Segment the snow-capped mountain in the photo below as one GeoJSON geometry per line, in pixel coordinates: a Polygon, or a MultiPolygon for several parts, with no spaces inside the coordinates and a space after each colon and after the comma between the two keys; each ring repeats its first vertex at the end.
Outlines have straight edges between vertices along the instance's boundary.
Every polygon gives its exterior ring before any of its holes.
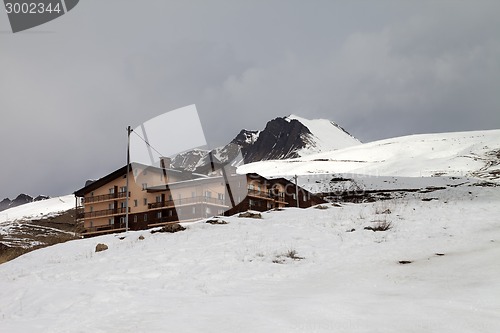
{"type": "MultiPolygon", "coordinates": [[[[275,159],[287,159],[305,156],[316,153],[354,146],[362,143],[336,124],[328,120],[322,119],[310,120],[293,115],[285,117],[278,117],[268,122],[263,131],[243,130],[228,144],[217,148],[212,151],[213,157],[219,162],[226,162],[234,159],[240,150],[245,163],[275,159]]],[[[206,164],[208,160],[208,151],[196,149],[178,155],[172,160],[173,167],[191,170],[195,170],[206,164]]]]}
{"type": "Polygon", "coordinates": [[[327,119],[319,119],[309,120],[292,114],[284,119],[290,122],[297,120],[309,130],[310,134],[306,136],[306,141],[309,143],[303,149],[296,152],[298,156],[304,156],[322,152],[335,150],[349,147],[359,145],[361,142],[350,134],[344,129],[337,124],[327,119]]]}
{"type": "MultiPolygon", "coordinates": [[[[0,297],[4,305],[0,310],[0,332],[34,332],[42,326],[46,332],[115,331],[136,331],[161,332],[168,328],[182,331],[307,332],[316,331],[329,332],[343,326],[348,331],[368,332],[375,327],[388,332],[428,332],[430,327],[445,333],[480,327],[485,332],[498,332],[500,325],[496,310],[500,308],[496,282],[499,276],[500,236],[498,209],[500,185],[482,180],[500,180],[500,130],[484,131],[415,135],[389,139],[286,160],[263,161],[242,166],[241,170],[269,175],[313,174],[328,172],[330,181],[340,181],[339,173],[367,174],[362,191],[378,188],[391,191],[403,183],[416,191],[407,191],[403,197],[385,196],[383,200],[353,204],[336,203],[301,209],[291,207],[265,212],[257,220],[235,216],[219,218],[225,223],[211,224],[204,220],[184,224],[186,230],[173,234],[145,230],[71,241],[37,250],[0,265],[0,297]],[[100,242],[109,248],[103,252],[95,252],[100,242]],[[394,184],[396,176],[409,178],[394,184]],[[165,311],[160,309],[168,309],[169,321],[165,322],[165,311]],[[460,176],[478,177],[483,179],[469,179],[460,176]],[[103,303],[110,311],[102,311],[103,303]]],[[[0,253],[18,242],[12,237],[12,229],[22,227],[22,220],[51,215],[72,208],[75,198],[71,195],[16,207],[3,212],[13,223],[0,223],[0,253]]],[[[262,138],[262,133],[243,131],[238,139],[250,147],[262,138]]],[[[55,229],[26,223],[25,227],[37,227],[36,231],[18,231],[45,235],[55,229]]],[[[222,159],[227,152],[222,149],[214,151],[214,160],[222,159]]],[[[321,136],[313,129],[311,133],[318,143],[321,136]]],[[[299,129],[298,120],[290,119],[289,123],[299,129]]],[[[302,180],[311,184],[318,182],[312,177],[302,180]]],[[[57,238],[73,236],[67,232],[57,238]]],[[[43,240],[32,239],[34,246],[43,240]]]]}
{"type": "Polygon", "coordinates": [[[258,162],[241,166],[237,171],[244,173],[255,172],[264,176],[325,173],[345,173],[374,176],[428,177],[443,176],[464,176],[495,180],[500,179],[500,130],[477,131],[412,135],[371,142],[333,151],[325,152],[284,161],[278,160],[258,162]]]}
{"type": "Polygon", "coordinates": [[[11,200],[8,198],[3,199],[0,203],[0,211],[4,211],[4,210],[22,205],[28,203],[49,199],[49,197],[48,196],[40,195],[34,198],[32,196],[25,194],[19,194],[15,199],[11,200]]]}
{"type": "Polygon", "coordinates": [[[189,171],[195,170],[200,160],[210,152],[208,150],[198,149],[194,149],[177,155],[172,159],[172,166],[175,168],[180,169],[191,170],[189,171]]]}

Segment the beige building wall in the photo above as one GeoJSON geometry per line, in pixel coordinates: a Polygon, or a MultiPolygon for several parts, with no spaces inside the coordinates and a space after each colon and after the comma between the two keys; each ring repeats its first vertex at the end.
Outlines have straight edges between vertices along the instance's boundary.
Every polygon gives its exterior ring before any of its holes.
{"type": "MultiPolygon", "coordinates": [[[[126,175],[113,180],[97,189],[85,195],[84,205],[84,213],[88,213],[103,212],[104,216],[84,217],[84,227],[88,229],[105,226],[121,222],[116,219],[125,214],[126,196],[125,190],[126,186],[126,175]],[[118,208],[117,214],[112,214],[111,210],[118,208]],[[114,192],[118,193],[118,198],[112,198],[114,192]]],[[[168,174],[166,179],[160,169],[142,169],[134,168],[134,171],[129,172],[129,214],[148,212],[148,204],[156,201],[156,195],[153,193],[149,193],[145,190],[147,186],[165,184],[165,179],[172,182],[178,180],[175,174],[168,174]]]]}

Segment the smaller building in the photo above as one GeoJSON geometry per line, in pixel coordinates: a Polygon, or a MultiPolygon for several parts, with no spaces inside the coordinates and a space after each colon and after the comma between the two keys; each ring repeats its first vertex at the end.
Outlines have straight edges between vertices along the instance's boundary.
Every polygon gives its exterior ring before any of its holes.
{"type": "Polygon", "coordinates": [[[292,207],[307,208],[319,204],[327,202],[321,198],[298,186],[286,179],[282,178],[274,178],[268,179],[255,173],[245,174],[246,182],[246,189],[244,198],[238,198],[239,203],[226,211],[225,215],[229,216],[241,212],[249,210],[264,211],[272,209],[277,209],[287,207],[292,207]]]}

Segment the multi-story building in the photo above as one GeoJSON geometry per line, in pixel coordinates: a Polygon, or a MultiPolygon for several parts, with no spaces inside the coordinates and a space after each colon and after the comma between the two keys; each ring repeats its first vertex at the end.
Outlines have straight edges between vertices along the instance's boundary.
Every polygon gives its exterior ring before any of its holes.
{"type": "Polygon", "coordinates": [[[78,213],[77,218],[82,224],[88,236],[125,230],[125,221],[127,210],[127,193],[128,195],[128,216],[129,228],[135,230],[148,228],[178,221],[187,222],[217,215],[231,215],[241,211],[252,210],[262,211],[289,206],[308,207],[325,201],[301,188],[296,188],[294,184],[283,178],[267,179],[256,174],[238,175],[234,172],[226,172],[222,169],[212,171],[207,175],[171,169],[168,161],[161,167],[154,167],[134,163],[123,167],[76,191],[78,213]],[[129,182],[128,191],[126,184],[128,175],[129,182]]]}

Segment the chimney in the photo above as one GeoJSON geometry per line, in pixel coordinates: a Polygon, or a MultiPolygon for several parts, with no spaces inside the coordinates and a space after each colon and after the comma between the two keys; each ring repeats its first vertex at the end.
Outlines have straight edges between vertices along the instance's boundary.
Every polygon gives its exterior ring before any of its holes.
{"type": "Polygon", "coordinates": [[[169,157],[160,157],[160,167],[164,169],[170,169],[171,167],[171,158],[169,157]]]}

